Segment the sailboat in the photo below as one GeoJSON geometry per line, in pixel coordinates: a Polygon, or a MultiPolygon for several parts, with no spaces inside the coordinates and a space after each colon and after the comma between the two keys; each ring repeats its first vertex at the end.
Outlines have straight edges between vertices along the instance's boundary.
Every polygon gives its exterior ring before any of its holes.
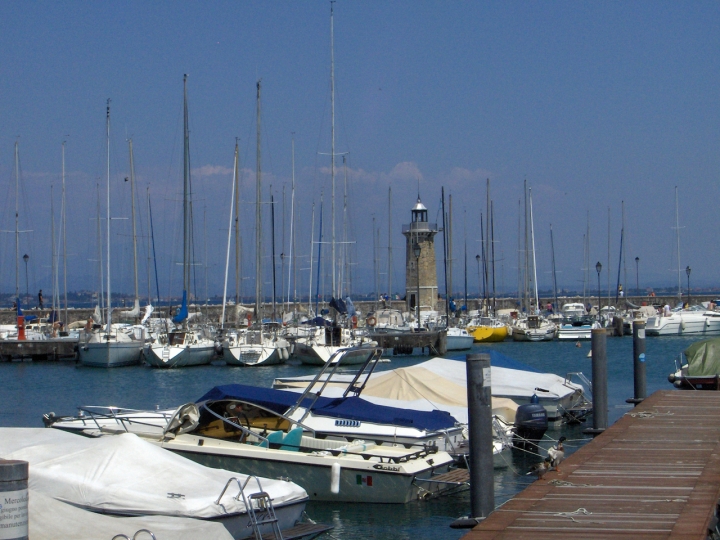
{"type": "Polygon", "coordinates": [[[214,340],[205,335],[204,331],[200,331],[188,328],[187,321],[189,317],[187,299],[190,281],[192,226],[191,206],[188,109],[187,102],[187,74],[183,78],[184,94],[184,158],[183,191],[183,288],[182,303],[171,322],[176,326],[171,330],[160,334],[155,342],[145,347],[145,360],[150,366],[163,368],[180,367],[209,364],[215,353],[214,340]]]}
{"type": "MultiPolygon", "coordinates": [[[[265,327],[258,321],[254,327],[245,329],[239,329],[228,332],[222,344],[223,358],[228,365],[245,366],[269,365],[282,363],[289,358],[290,343],[278,335],[277,328],[271,330],[265,327]]],[[[230,217],[232,221],[233,207],[236,196],[236,189],[239,189],[239,150],[236,142],[234,162],[234,174],[231,201],[230,217]]],[[[231,228],[229,228],[226,260],[225,283],[223,301],[223,328],[224,324],[225,301],[229,268],[229,259],[231,235],[231,228]]],[[[258,80],[257,86],[258,116],[260,112],[260,99],[261,85],[258,80]]],[[[260,284],[261,276],[259,266],[256,270],[256,281],[260,284]]],[[[261,201],[258,197],[256,204],[259,213],[261,206],[261,201]]],[[[256,249],[261,250],[259,240],[256,245],[256,249]]],[[[256,182],[260,183],[260,174],[256,182]]],[[[258,131],[261,123],[258,120],[258,131]]],[[[258,150],[258,161],[261,154],[258,150]]],[[[258,163],[258,173],[261,168],[258,163]]],[[[260,141],[259,131],[257,140],[260,141]]],[[[257,194],[261,193],[260,186],[257,194]]],[[[258,229],[258,238],[261,233],[258,229]]],[[[259,313],[259,307],[255,310],[259,313]]]]}
{"type": "Polygon", "coordinates": [[[110,102],[108,98],[106,115],[107,149],[107,186],[106,231],[107,236],[106,271],[106,311],[106,321],[105,328],[95,328],[89,323],[80,337],[78,348],[79,360],[82,365],[96,367],[119,367],[140,364],[143,342],[134,339],[132,335],[126,332],[124,326],[114,326],[112,322],[111,289],[110,269],[111,269],[110,229],[111,223],[110,208],[110,102]]]}
{"type": "MultiPolygon", "coordinates": [[[[331,2],[330,23],[331,53],[331,164],[330,168],[332,185],[331,206],[331,229],[332,297],[329,305],[334,311],[335,317],[332,322],[327,321],[321,317],[316,317],[311,335],[296,340],[293,349],[293,355],[305,364],[314,365],[325,365],[340,349],[361,346],[374,347],[378,344],[368,337],[357,332],[352,326],[348,327],[338,324],[337,317],[341,317],[347,322],[356,314],[350,298],[342,299],[341,287],[336,286],[338,282],[336,272],[338,261],[336,256],[335,215],[335,99],[334,40],[334,10],[331,2]]],[[[321,211],[320,228],[322,232],[322,213],[321,211]]],[[[318,250],[323,245],[321,236],[318,250]]],[[[352,363],[356,357],[352,357],[348,362],[352,363]]],[[[320,256],[317,263],[320,264],[320,256]]]]}

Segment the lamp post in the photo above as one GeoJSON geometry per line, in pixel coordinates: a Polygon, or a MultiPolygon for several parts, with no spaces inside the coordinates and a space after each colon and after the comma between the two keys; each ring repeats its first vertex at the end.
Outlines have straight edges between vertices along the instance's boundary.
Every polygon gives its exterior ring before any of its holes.
{"type": "Polygon", "coordinates": [[[416,259],[417,286],[416,308],[416,312],[417,330],[420,331],[420,280],[419,259],[421,252],[421,248],[417,240],[413,245],[413,253],[416,259]]]}
{"type": "Polygon", "coordinates": [[[639,257],[635,257],[636,267],[636,287],[637,295],[640,296],[639,285],[639,263],[640,259],[639,257]]]}
{"type": "Polygon", "coordinates": [[[29,292],[28,271],[28,264],[29,256],[26,254],[24,254],[23,259],[25,263],[26,269],[26,297],[25,301],[29,304],[29,292]]]}
{"type": "Polygon", "coordinates": [[[600,292],[601,294],[600,283],[600,274],[602,269],[602,265],[598,260],[595,267],[597,272],[598,278],[598,318],[600,314],[601,304],[601,297],[600,292]]]}
{"type": "Polygon", "coordinates": [[[691,267],[687,266],[685,270],[686,271],[688,287],[688,308],[690,305],[691,300],[690,287],[690,281],[691,267]]]}
{"type": "Polygon", "coordinates": [[[477,255],[476,255],[478,278],[478,310],[482,309],[481,308],[482,288],[481,279],[481,275],[480,262],[481,258],[479,254],[477,255]]]}

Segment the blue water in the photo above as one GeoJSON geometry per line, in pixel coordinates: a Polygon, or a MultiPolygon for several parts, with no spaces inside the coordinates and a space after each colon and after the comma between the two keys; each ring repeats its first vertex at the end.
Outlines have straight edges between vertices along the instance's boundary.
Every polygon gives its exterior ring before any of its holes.
{"type": "MultiPolygon", "coordinates": [[[[74,414],[77,406],[92,405],[110,405],[135,408],[168,408],[197,399],[213,386],[231,383],[249,384],[269,387],[275,377],[313,374],[316,368],[293,364],[255,368],[241,368],[216,365],[174,370],[161,370],[140,366],[109,370],[79,367],[72,362],[59,363],[0,363],[0,427],[42,427],[41,414],[52,411],[59,415],[74,414]]],[[[335,525],[334,537],[346,539],[458,539],[464,532],[450,529],[449,523],[468,513],[470,501],[468,492],[439,499],[399,505],[378,505],[310,503],[307,510],[312,519],[335,525]]],[[[584,342],[580,348],[566,342],[518,343],[510,341],[486,346],[543,371],[564,375],[581,370],[589,379],[591,375],[590,342],[584,342]]],[[[633,396],[632,337],[607,339],[609,419],[611,424],[632,408],[624,402],[633,396]]],[[[666,376],[674,370],[674,358],[696,338],[660,337],[646,340],[647,389],[649,394],[660,389],[671,389],[666,376]]],[[[524,474],[535,459],[531,456],[514,456],[510,467],[495,472],[495,503],[500,504],[530,483],[533,478],[524,474]]],[[[567,448],[571,452],[587,441],[582,432],[585,426],[548,431],[549,437],[558,438],[562,432],[568,439],[567,448]]],[[[392,357],[389,363],[381,364],[380,369],[390,369],[426,361],[426,356],[392,357]]],[[[479,352],[477,345],[471,352],[479,352]]]]}

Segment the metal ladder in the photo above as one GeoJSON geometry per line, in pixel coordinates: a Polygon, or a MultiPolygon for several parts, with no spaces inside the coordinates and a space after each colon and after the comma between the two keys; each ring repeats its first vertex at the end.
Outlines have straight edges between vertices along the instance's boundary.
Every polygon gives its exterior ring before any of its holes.
{"type": "Polygon", "coordinates": [[[263,526],[269,525],[275,540],[284,540],[282,535],[270,495],[263,490],[258,476],[248,476],[244,483],[240,484],[240,481],[234,477],[228,480],[220,496],[214,503],[219,504],[222,497],[229,486],[233,481],[237,483],[240,489],[239,494],[233,499],[238,500],[242,497],[245,507],[247,510],[255,540],[263,540],[263,536],[259,529],[263,526]],[[259,491],[250,494],[246,494],[246,489],[251,479],[254,479],[259,491]]]}

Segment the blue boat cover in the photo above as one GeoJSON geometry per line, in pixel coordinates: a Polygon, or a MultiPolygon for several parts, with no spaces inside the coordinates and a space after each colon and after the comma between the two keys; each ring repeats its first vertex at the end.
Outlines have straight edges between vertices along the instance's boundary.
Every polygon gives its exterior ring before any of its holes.
{"type": "Polygon", "coordinates": [[[183,322],[188,316],[187,295],[187,291],[183,290],[182,303],[179,309],[175,315],[172,319],[173,324],[179,324],[183,322]]]}
{"type": "MultiPolygon", "coordinates": [[[[491,366],[539,373],[544,373],[544,372],[521,362],[513,359],[495,350],[487,349],[481,349],[480,352],[486,354],[490,354],[491,366]]],[[[465,355],[459,355],[457,356],[448,357],[451,359],[465,361],[465,355]]]]}
{"type": "MultiPolygon", "coordinates": [[[[419,411],[379,405],[366,401],[359,397],[335,398],[318,397],[311,409],[315,415],[393,425],[431,431],[453,427],[458,421],[445,411],[419,411]]],[[[282,414],[295,404],[299,398],[299,394],[287,391],[236,384],[216,386],[199,399],[196,403],[229,399],[235,399],[256,404],[282,414]]],[[[308,397],[303,402],[303,406],[310,406],[312,399],[308,397]]]]}

